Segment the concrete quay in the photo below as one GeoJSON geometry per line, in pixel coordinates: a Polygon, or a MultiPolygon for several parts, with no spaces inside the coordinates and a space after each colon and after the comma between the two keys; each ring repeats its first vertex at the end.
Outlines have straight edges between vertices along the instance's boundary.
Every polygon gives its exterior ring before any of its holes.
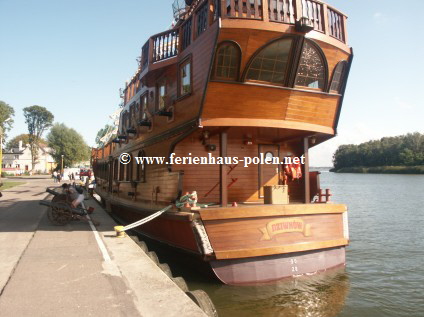
{"type": "Polygon", "coordinates": [[[130,237],[116,238],[113,229],[116,223],[94,200],[84,201],[96,210],[91,216],[93,220],[100,223],[97,228],[84,221],[74,221],[64,226],[55,226],[47,218],[46,213],[47,207],[39,206],[39,201],[49,196],[45,193],[46,187],[54,185],[51,179],[33,178],[25,180],[26,184],[4,191],[0,203],[0,315],[5,316],[176,316],[207,316],[204,312],[161,270],[130,237]]]}

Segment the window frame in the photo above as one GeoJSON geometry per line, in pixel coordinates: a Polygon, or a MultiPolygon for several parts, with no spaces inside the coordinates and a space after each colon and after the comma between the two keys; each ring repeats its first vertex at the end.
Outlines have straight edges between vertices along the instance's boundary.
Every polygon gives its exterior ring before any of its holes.
{"type": "Polygon", "coordinates": [[[140,96],[139,107],[139,117],[138,119],[139,121],[144,120],[143,115],[144,114],[146,114],[146,118],[145,118],[146,120],[148,116],[147,115],[149,100],[149,93],[147,90],[145,93],[140,96]],[[143,106],[143,100],[145,98],[145,103],[143,106]]]}
{"type": "Polygon", "coordinates": [[[345,80],[345,74],[348,66],[348,62],[346,60],[342,60],[338,62],[334,68],[328,87],[328,92],[331,93],[340,94],[341,92],[342,86],[345,80]],[[342,68],[339,80],[338,86],[338,90],[332,90],[331,88],[333,84],[334,78],[336,74],[337,69],[340,65],[342,68]]]}
{"type": "Polygon", "coordinates": [[[242,51],[240,46],[237,42],[233,41],[223,41],[218,44],[218,45],[215,51],[215,55],[212,72],[212,80],[238,82],[240,78],[240,71],[242,56],[242,51]],[[238,58],[236,68],[236,74],[235,78],[221,77],[217,76],[218,61],[219,51],[222,47],[226,46],[230,46],[230,45],[234,47],[235,48],[238,55],[237,58],[238,58]]]}
{"type": "Polygon", "coordinates": [[[294,35],[287,35],[272,40],[268,42],[264,45],[257,49],[251,57],[248,62],[243,73],[242,80],[245,83],[254,83],[264,85],[268,85],[278,87],[283,87],[292,88],[291,81],[291,77],[292,69],[288,66],[293,65],[297,52],[297,48],[299,40],[299,37],[294,35]],[[268,81],[264,81],[249,79],[247,77],[250,68],[257,56],[265,49],[269,46],[278,41],[282,40],[286,40],[290,38],[292,42],[291,45],[287,60],[285,72],[285,77],[282,83],[279,84],[268,81]]]}
{"type": "MultiPolygon", "coordinates": [[[[141,183],[145,183],[146,181],[146,165],[143,159],[143,164],[137,164],[136,173],[136,178],[137,182],[141,183]]],[[[145,157],[145,153],[144,150],[139,150],[137,157],[145,157]]]]}
{"type": "Polygon", "coordinates": [[[157,81],[159,82],[156,85],[156,111],[158,111],[165,110],[167,105],[166,104],[166,98],[168,93],[167,84],[167,80],[164,78],[161,79],[157,81]],[[160,92],[160,88],[163,84],[164,88],[165,93],[164,94],[163,109],[160,108],[160,97],[161,99],[160,92]]]}
{"type": "Polygon", "coordinates": [[[177,84],[178,90],[177,94],[179,99],[192,95],[193,91],[193,69],[192,54],[190,54],[183,60],[178,64],[178,75],[177,84]],[[190,91],[183,94],[182,91],[183,86],[182,85],[182,77],[181,79],[182,69],[181,69],[187,62],[190,66],[190,91]]]}

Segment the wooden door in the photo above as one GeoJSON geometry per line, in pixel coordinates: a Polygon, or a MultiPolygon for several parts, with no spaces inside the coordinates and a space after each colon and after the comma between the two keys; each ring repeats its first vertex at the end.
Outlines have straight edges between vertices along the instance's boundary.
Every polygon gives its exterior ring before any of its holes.
{"type": "MultiPolygon", "coordinates": [[[[272,164],[259,164],[259,183],[258,181],[259,187],[259,198],[264,198],[264,186],[279,185],[279,164],[272,164]]],[[[259,145],[259,156],[261,159],[261,153],[265,159],[267,157],[272,158],[279,158],[279,145],[259,145]]]]}

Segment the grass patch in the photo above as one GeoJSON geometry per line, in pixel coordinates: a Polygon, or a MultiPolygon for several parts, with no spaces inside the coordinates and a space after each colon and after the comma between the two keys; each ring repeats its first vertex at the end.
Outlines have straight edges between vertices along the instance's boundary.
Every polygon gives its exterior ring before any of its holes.
{"type": "Polygon", "coordinates": [[[338,173],[358,173],[381,174],[424,174],[424,166],[378,166],[376,167],[349,167],[338,169],[339,170],[331,169],[330,171],[338,173]]]}
{"type": "Polygon", "coordinates": [[[14,187],[17,186],[25,184],[25,182],[16,182],[4,181],[2,187],[1,185],[0,190],[6,190],[14,187]]]}

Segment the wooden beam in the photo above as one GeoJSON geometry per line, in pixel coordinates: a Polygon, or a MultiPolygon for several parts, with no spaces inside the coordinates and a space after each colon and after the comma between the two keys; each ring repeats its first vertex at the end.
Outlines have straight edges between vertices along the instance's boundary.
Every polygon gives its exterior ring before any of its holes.
{"type": "Polygon", "coordinates": [[[343,213],[347,212],[347,205],[339,204],[306,204],[270,205],[240,205],[236,208],[229,207],[227,208],[203,208],[199,211],[202,221],[220,220],[239,219],[262,217],[298,216],[303,215],[332,214],[343,213]]]}
{"type": "MultiPolygon", "coordinates": [[[[227,168],[226,164],[221,164],[220,167],[220,205],[223,207],[227,207],[228,203],[227,174],[227,168]]],[[[220,133],[220,157],[225,158],[227,155],[227,133],[228,132],[224,131],[220,133]]]]}
{"type": "Polygon", "coordinates": [[[305,158],[304,171],[305,189],[305,193],[304,200],[306,204],[310,204],[310,186],[309,167],[309,138],[306,136],[303,140],[304,154],[305,158]]]}
{"type": "Polygon", "coordinates": [[[340,239],[330,240],[326,241],[312,242],[297,244],[287,245],[276,247],[272,247],[252,249],[231,250],[219,251],[215,250],[215,255],[217,259],[247,258],[250,257],[263,256],[279,254],[283,254],[297,252],[301,252],[320,249],[331,248],[341,246],[345,246],[349,244],[349,240],[342,238],[340,239]]]}

